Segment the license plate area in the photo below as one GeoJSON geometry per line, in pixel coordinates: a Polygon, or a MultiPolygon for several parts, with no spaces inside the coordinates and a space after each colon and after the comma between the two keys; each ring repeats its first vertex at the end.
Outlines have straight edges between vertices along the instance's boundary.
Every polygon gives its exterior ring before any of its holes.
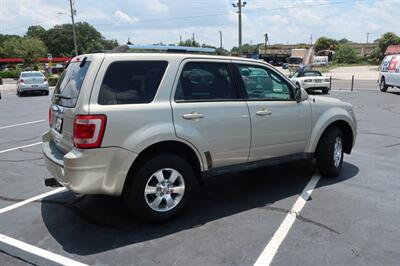
{"type": "Polygon", "coordinates": [[[317,79],[316,78],[315,83],[321,83],[322,80],[321,79],[317,79]]]}
{"type": "Polygon", "coordinates": [[[56,117],[55,126],[54,124],[54,129],[59,133],[63,132],[62,131],[63,119],[59,117],[56,117]]]}
{"type": "Polygon", "coordinates": [[[38,88],[38,85],[31,85],[32,88],[38,88]]]}

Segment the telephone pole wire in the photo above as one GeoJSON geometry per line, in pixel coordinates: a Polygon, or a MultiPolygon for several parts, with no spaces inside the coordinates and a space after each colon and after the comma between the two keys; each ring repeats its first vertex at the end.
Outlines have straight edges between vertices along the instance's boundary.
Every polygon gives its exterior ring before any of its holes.
{"type": "Polygon", "coordinates": [[[74,17],[75,13],[76,15],[76,11],[73,7],[73,3],[72,1],[74,0],[69,0],[70,4],[71,15],[72,23],[73,36],[74,46],[75,54],[77,57],[78,53],[77,43],[76,36],[75,26],[74,17]]]}
{"type": "Polygon", "coordinates": [[[238,10],[237,12],[238,14],[239,33],[238,31],[239,38],[238,36],[239,42],[239,54],[241,57],[242,53],[242,17],[241,19],[242,11],[242,7],[244,7],[247,3],[248,2],[243,2],[242,4],[242,0],[237,0],[239,1],[235,4],[232,4],[232,6],[236,8],[237,6],[238,10]]]}

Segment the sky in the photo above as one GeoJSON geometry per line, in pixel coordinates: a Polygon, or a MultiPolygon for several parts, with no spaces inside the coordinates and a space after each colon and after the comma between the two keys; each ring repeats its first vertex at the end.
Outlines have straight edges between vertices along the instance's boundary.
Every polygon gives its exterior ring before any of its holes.
{"type": "MultiPolygon", "coordinates": [[[[197,42],[219,46],[219,31],[222,31],[223,41],[223,46],[228,49],[238,45],[238,17],[235,8],[231,5],[238,0],[74,0],[74,6],[77,11],[76,22],[85,21],[91,24],[108,39],[116,39],[121,44],[126,43],[129,37],[134,44],[149,44],[162,42],[166,44],[179,42],[180,36],[184,40],[192,37],[193,32],[197,42]]],[[[384,33],[390,31],[400,35],[400,0],[247,0],[246,6],[242,9],[243,43],[264,43],[264,33],[268,33],[270,44],[281,43],[310,43],[312,34],[313,41],[322,36],[338,39],[345,38],[355,42],[365,42],[369,31],[369,42],[377,39],[384,33]]],[[[71,19],[66,13],[70,13],[69,0],[0,0],[0,33],[24,35],[29,25],[40,25],[47,29],[59,24],[70,23],[71,19]]]]}

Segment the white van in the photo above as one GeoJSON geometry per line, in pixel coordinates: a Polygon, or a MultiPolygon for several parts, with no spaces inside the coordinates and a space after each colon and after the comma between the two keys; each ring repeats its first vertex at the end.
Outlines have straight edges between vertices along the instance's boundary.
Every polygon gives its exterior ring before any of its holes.
{"type": "Polygon", "coordinates": [[[389,86],[390,87],[396,87],[400,88],[400,54],[397,54],[393,55],[388,55],[384,58],[380,67],[379,80],[378,79],[380,89],[382,92],[386,92],[389,86]]]}

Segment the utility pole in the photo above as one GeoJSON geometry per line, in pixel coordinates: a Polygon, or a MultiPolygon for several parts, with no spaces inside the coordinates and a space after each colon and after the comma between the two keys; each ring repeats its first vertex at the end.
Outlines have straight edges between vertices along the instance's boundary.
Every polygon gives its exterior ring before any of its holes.
{"type": "Polygon", "coordinates": [[[232,6],[236,8],[237,6],[238,10],[237,12],[238,14],[238,20],[239,28],[238,32],[239,46],[239,51],[240,57],[242,54],[242,21],[241,17],[242,13],[242,7],[243,7],[248,3],[244,1],[242,5],[242,0],[237,0],[239,1],[235,4],[232,4],[232,6]]]}
{"type": "Polygon", "coordinates": [[[314,44],[313,43],[313,37],[311,33],[310,40],[310,45],[314,44]]]}
{"type": "Polygon", "coordinates": [[[194,47],[195,45],[195,33],[192,33],[192,43],[194,47]]]}
{"type": "Polygon", "coordinates": [[[219,31],[220,41],[220,48],[222,49],[223,48],[222,39],[222,31],[219,31]]]}
{"type": "Polygon", "coordinates": [[[182,35],[180,35],[180,42],[179,42],[181,46],[182,44],[182,35]]]}
{"type": "Polygon", "coordinates": [[[368,31],[367,33],[367,37],[366,42],[368,45],[369,41],[369,37],[370,33],[368,31]]]}
{"type": "Polygon", "coordinates": [[[71,15],[72,23],[73,35],[74,47],[76,57],[78,54],[77,42],[76,37],[75,25],[74,18],[75,13],[76,15],[76,11],[73,7],[73,3],[72,1],[74,0],[69,0],[70,4],[71,15]]]}

